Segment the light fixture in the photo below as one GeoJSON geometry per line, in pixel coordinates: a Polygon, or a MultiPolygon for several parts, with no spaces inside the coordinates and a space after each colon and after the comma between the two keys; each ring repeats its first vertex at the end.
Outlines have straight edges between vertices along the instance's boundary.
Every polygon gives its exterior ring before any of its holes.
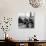
{"type": "Polygon", "coordinates": [[[43,0],[29,0],[29,3],[32,7],[37,8],[41,5],[43,0]]]}

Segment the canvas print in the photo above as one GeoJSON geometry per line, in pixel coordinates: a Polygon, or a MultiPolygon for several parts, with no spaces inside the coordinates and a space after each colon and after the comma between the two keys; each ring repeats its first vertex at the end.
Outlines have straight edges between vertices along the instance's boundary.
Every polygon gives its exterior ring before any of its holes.
{"type": "Polygon", "coordinates": [[[21,28],[34,28],[34,16],[32,16],[31,12],[29,16],[19,16],[18,19],[18,27],[21,28]]]}

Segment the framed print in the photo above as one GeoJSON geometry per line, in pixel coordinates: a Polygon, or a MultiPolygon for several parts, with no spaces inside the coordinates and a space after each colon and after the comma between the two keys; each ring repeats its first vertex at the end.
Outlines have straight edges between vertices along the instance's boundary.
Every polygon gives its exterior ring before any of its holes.
{"type": "Polygon", "coordinates": [[[18,27],[21,28],[34,28],[34,15],[33,17],[31,11],[29,15],[30,16],[24,16],[20,15],[18,18],[18,27]]]}

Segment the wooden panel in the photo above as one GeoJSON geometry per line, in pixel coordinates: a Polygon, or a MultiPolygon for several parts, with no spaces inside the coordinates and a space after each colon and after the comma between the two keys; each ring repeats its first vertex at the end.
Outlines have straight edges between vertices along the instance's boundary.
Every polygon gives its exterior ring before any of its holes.
{"type": "Polygon", "coordinates": [[[28,46],[28,43],[24,43],[24,46],[28,46]]]}
{"type": "Polygon", "coordinates": [[[19,43],[16,43],[16,46],[19,46],[19,43]]]}
{"type": "Polygon", "coordinates": [[[43,46],[46,46],[46,43],[43,43],[43,46]]]}
{"type": "Polygon", "coordinates": [[[43,46],[43,43],[39,43],[38,46],[43,46]]]}
{"type": "Polygon", "coordinates": [[[38,43],[34,43],[34,46],[38,46],[38,43]]]}

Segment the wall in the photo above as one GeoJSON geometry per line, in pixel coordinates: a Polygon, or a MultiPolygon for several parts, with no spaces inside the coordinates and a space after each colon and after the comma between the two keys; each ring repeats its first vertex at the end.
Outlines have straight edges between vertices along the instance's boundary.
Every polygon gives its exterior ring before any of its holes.
{"type": "MultiPolygon", "coordinates": [[[[44,40],[45,38],[44,34],[45,36],[44,32],[45,34],[45,27],[44,29],[45,25],[45,21],[43,20],[45,20],[45,16],[43,15],[46,15],[45,11],[46,13],[46,8],[44,8],[45,6],[38,8],[34,8],[30,6],[28,0],[0,0],[0,15],[1,17],[5,16],[8,17],[6,16],[11,17],[13,17],[13,20],[12,25],[10,31],[7,32],[13,35],[14,38],[15,36],[17,40],[26,40],[30,38],[28,37],[32,37],[35,33],[36,34],[38,39],[40,40],[44,40]],[[35,28],[33,29],[19,29],[18,26],[18,22],[17,24],[18,20],[17,22],[18,18],[18,13],[29,13],[31,11],[33,14],[35,11],[35,28]],[[25,3],[25,1],[26,1],[26,2],[25,3]]],[[[3,32],[1,30],[0,33],[1,31],[0,35],[2,35],[1,33],[3,32]]],[[[0,37],[1,40],[2,38],[5,39],[1,36],[0,37]]]]}

